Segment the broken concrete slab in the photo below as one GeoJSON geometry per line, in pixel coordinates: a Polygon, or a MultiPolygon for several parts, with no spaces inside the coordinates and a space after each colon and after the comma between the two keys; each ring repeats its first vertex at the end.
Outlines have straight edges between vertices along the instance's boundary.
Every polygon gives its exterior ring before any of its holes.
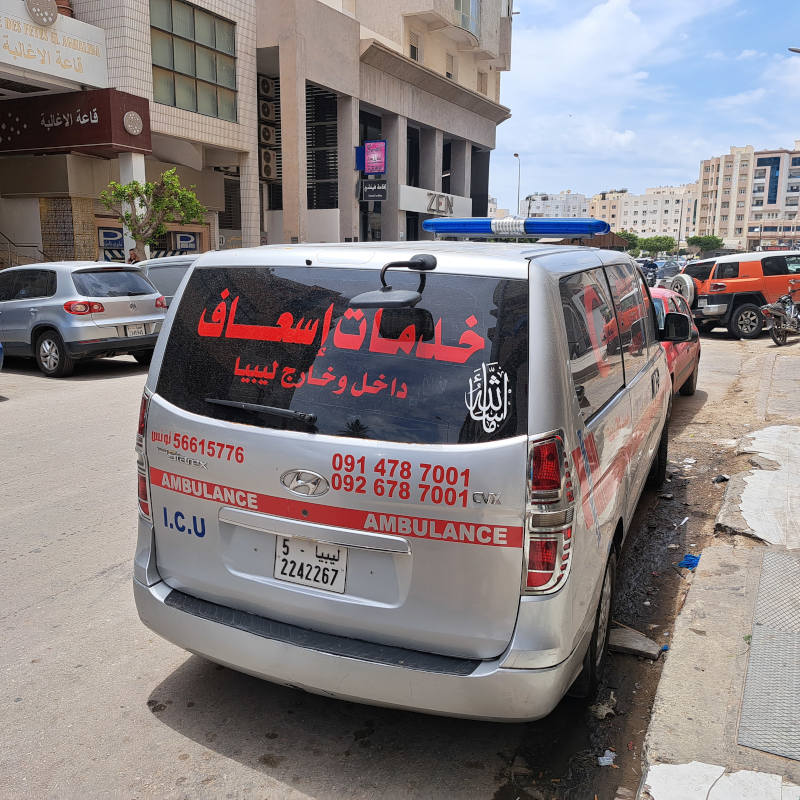
{"type": "Polygon", "coordinates": [[[782,800],[785,788],[789,793],[793,787],[784,784],[780,775],[746,770],[726,773],[724,767],[695,761],[687,764],[660,764],[650,767],[645,779],[643,796],[655,800],[736,800],[782,800]]]}
{"type": "Polygon", "coordinates": [[[617,627],[611,630],[609,636],[609,647],[611,651],[645,657],[656,661],[661,651],[661,646],[645,635],[628,628],[617,627]]]}

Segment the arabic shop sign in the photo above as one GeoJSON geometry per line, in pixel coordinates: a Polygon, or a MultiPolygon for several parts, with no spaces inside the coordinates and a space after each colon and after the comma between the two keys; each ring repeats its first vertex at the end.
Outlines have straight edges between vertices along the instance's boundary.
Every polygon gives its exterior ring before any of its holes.
{"type": "Polygon", "coordinates": [[[35,22],[29,14],[24,0],[0,0],[0,64],[5,64],[36,73],[44,74],[72,81],[77,84],[94,87],[106,87],[108,83],[105,31],[100,28],[59,14],[51,26],[43,27],[35,22]]]}
{"type": "Polygon", "coordinates": [[[112,89],[101,89],[8,100],[0,104],[0,153],[43,153],[75,150],[105,157],[126,151],[149,153],[151,149],[148,100],[112,89]],[[123,121],[125,114],[134,110],[143,120],[142,133],[132,134],[125,129],[123,121]]]}
{"type": "Polygon", "coordinates": [[[388,180],[365,180],[361,182],[361,201],[386,201],[388,197],[388,180]]]}

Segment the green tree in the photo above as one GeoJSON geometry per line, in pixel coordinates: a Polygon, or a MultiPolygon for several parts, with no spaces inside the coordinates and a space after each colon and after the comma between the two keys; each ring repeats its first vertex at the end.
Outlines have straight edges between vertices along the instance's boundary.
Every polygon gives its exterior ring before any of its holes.
{"type": "Polygon", "coordinates": [[[617,233],[617,235],[626,240],[627,244],[626,250],[629,250],[633,248],[637,248],[639,244],[639,237],[633,231],[622,230],[617,233]]]}
{"type": "Polygon", "coordinates": [[[724,243],[722,239],[714,235],[706,235],[702,236],[693,236],[687,238],[687,243],[689,246],[698,247],[703,252],[715,250],[722,248],[724,243]]]}
{"type": "Polygon", "coordinates": [[[207,210],[197,199],[193,186],[186,188],[181,186],[175,167],[163,173],[158,181],[141,183],[135,180],[123,185],[113,180],[101,193],[99,199],[104,206],[114,212],[133,238],[138,258],[144,258],[144,245],[151,245],[167,231],[166,224],[171,222],[183,224],[201,223],[207,210]]]}
{"type": "Polygon", "coordinates": [[[635,247],[627,251],[630,256],[634,258],[638,258],[640,256],[641,250],[637,247],[635,247]]]}
{"type": "Polygon", "coordinates": [[[652,254],[656,254],[662,252],[670,253],[676,249],[676,243],[673,237],[665,236],[655,236],[639,240],[639,244],[643,250],[652,254]]]}

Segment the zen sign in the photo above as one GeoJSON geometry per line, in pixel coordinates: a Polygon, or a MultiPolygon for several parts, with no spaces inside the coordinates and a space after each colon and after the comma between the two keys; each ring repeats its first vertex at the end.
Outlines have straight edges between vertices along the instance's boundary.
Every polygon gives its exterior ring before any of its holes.
{"type": "Polygon", "coordinates": [[[432,214],[452,216],[454,212],[454,206],[453,197],[450,195],[432,192],[427,192],[428,201],[427,206],[427,211],[432,214]]]}
{"type": "Polygon", "coordinates": [[[365,202],[368,201],[386,201],[388,198],[388,180],[371,180],[361,182],[361,200],[365,202]]]}

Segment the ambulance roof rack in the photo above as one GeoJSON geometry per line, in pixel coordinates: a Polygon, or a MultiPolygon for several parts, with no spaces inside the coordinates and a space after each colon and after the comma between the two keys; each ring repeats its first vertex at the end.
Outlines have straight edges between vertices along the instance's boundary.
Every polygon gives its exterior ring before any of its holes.
{"type": "Polygon", "coordinates": [[[503,218],[478,217],[472,218],[435,218],[424,220],[422,224],[423,229],[434,234],[446,236],[496,237],[544,237],[586,237],[609,232],[610,227],[607,222],[592,218],[527,218],[510,216],[503,218]]]}

